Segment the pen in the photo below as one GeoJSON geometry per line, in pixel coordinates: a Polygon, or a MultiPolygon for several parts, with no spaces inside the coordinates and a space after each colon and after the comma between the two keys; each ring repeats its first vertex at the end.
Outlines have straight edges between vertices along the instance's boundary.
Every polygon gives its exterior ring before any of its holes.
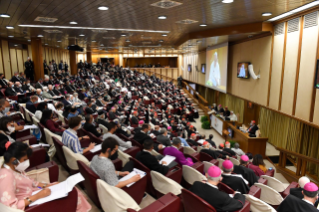
{"type": "Polygon", "coordinates": [[[43,188],[39,187],[37,188],[41,189],[43,188]]]}

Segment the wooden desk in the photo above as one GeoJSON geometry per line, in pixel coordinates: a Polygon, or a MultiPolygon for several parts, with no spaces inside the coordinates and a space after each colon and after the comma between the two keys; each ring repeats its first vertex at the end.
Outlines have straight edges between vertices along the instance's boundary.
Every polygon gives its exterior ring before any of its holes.
{"type": "Polygon", "coordinates": [[[239,143],[241,149],[245,152],[249,152],[253,154],[253,155],[257,154],[261,154],[263,157],[264,158],[266,157],[265,152],[266,154],[266,144],[268,140],[268,138],[264,138],[260,137],[260,138],[253,137],[249,137],[248,133],[245,133],[236,128],[231,122],[225,121],[224,120],[224,124],[225,130],[227,130],[229,126],[233,131],[233,138],[232,138],[227,135],[225,135],[225,139],[227,140],[231,140],[235,141],[239,143]]]}

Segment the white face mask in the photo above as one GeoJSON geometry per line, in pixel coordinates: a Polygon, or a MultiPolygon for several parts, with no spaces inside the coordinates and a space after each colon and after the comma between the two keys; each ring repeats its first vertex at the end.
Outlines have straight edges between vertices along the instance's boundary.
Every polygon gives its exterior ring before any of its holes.
{"type": "Polygon", "coordinates": [[[80,124],[77,130],[80,130],[82,128],[82,124],[80,124]]]}
{"type": "Polygon", "coordinates": [[[26,170],[30,165],[30,163],[29,159],[21,163],[19,161],[19,163],[15,168],[17,171],[22,172],[26,170]]]}
{"type": "Polygon", "coordinates": [[[15,131],[15,127],[10,126],[6,127],[8,128],[10,134],[14,132],[15,131]]]}

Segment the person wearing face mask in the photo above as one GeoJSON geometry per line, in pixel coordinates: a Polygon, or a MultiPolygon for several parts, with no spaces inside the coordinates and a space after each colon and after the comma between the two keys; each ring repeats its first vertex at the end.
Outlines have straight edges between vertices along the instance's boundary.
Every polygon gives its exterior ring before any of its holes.
{"type": "Polygon", "coordinates": [[[63,133],[62,138],[62,142],[65,146],[69,148],[75,153],[79,153],[83,154],[89,151],[94,148],[95,144],[96,143],[90,143],[89,146],[83,149],[81,145],[81,142],[84,142],[83,143],[87,141],[87,139],[90,139],[89,136],[85,136],[79,137],[77,135],[77,130],[81,129],[82,125],[81,121],[83,120],[79,117],[73,117],[68,120],[69,124],[69,129],[65,130],[63,133]]]}
{"type": "Polygon", "coordinates": [[[12,143],[15,142],[16,136],[15,131],[18,131],[24,129],[24,126],[19,126],[14,122],[13,121],[11,117],[4,117],[0,118],[0,140],[6,140],[12,142],[12,143]]]}
{"type": "Polygon", "coordinates": [[[16,90],[14,88],[14,84],[10,81],[9,80],[8,86],[5,91],[5,95],[8,97],[11,96],[16,96],[18,94],[16,90]]]}
{"type": "Polygon", "coordinates": [[[42,91],[43,87],[43,84],[42,86],[43,81],[41,77],[36,84],[35,87],[37,89],[41,89],[42,91]]]}
{"type": "Polygon", "coordinates": [[[0,118],[5,116],[9,116],[11,114],[10,111],[10,105],[9,101],[8,101],[5,99],[0,99],[0,118]]]}
{"type": "Polygon", "coordinates": [[[64,107],[63,103],[59,102],[55,105],[55,107],[57,112],[61,114],[62,116],[64,108],[64,107]]]}
{"type": "Polygon", "coordinates": [[[68,115],[67,119],[69,119],[73,117],[77,117],[79,114],[79,113],[76,108],[72,106],[69,114],[68,115]]]}
{"type": "Polygon", "coordinates": [[[53,121],[53,115],[52,110],[48,109],[44,109],[42,115],[40,122],[43,126],[47,128],[52,132],[59,135],[62,135],[65,128],[62,127],[57,123],[53,121]]]}
{"type": "MultiPolygon", "coordinates": [[[[140,143],[142,146],[144,142],[144,141],[148,139],[152,139],[149,135],[151,131],[151,126],[148,124],[143,124],[140,131],[136,132],[134,135],[133,139],[140,143]]],[[[159,149],[163,149],[165,147],[161,144],[154,143],[156,144],[154,144],[154,148],[157,152],[159,149]]]]}
{"type": "Polygon", "coordinates": [[[116,171],[113,163],[110,159],[118,150],[119,146],[118,142],[113,138],[108,138],[103,141],[102,146],[102,150],[100,154],[101,155],[95,155],[92,160],[90,166],[91,169],[103,180],[110,185],[116,187],[121,188],[129,184],[137,181],[141,179],[140,175],[136,175],[131,178],[124,181],[119,181],[119,177],[122,177],[127,175],[132,171],[133,171],[134,166],[134,162],[132,161],[127,162],[121,171],[116,171]]]}
{"type": "Polygon", "coordinates": [[[57,96],[63,95],[62,94],[60,91],[60,85],[58,84],[56,84],[53,90],[54,94],[57,96]]]}
{"type": "Polygon", "coordinates": [[[86,131],[90,132],[97,137],[100,137],[102,134],[97,131],[95,126],[93,124],[94,119],[92,115],[88,114],[85,117],[85,121],[86,121],[83,127],[86,131]]]}
{"type": "Polygon", "coordinates": [[[36,113],[36,106],[33,104],[36,104],[38,101],[38,97],[34,95],[30,97],[30,102],[29,100],[26,104],[26,109],[27,109],[34,114],[36,113]]]}
{"type": "MultiPolygon", "coordinates": [[[[6,150],[4,153],[4,163],[0,170],[0,176],[2,177],[0,181],[0,193],[3,194],[0,202],[6,206],[24,211],[26,207],[33,202],[37,200],[45,197],[50,195],[51,191],[49,187],[59,183],[58,182],[52,183],[41,183],[34,180],[30,178],[25,174],[25,170],[31,165],[29,159],[33,152],[31,148],[26,144],[19,142],[13,143],[7,142],[5,145],[6,150]],[[36,194],[32,195],[34,191],[38,191],[36,190],[41,190],[36,194]]],[[[88,211],[91,209],[91,206],[81,192],[77,189],[78,199],[77,212],[88,211]]],[[[44,211],[46,207],[45,203],[38,208],[42,211],[44,211]]],[[[63,210],[64,205],[57,205],[57,210],[63,210]]]]}

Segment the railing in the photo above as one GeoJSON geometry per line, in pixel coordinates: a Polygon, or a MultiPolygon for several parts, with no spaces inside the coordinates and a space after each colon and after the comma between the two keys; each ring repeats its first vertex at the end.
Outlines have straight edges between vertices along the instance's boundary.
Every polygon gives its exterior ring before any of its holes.
{"type": "MultiPolygon", "coordinates": [[[[319,165],[319,160],[315,158],[310,157],[291,151],[278,147],[276,147],[277,150],[281,152],[280,153],[278,167],[283,170],[286,169],[286,160],[291,156],[297,158],[296,165],[296,169],[295,176],[291,176],[289,177],[294,177],[298,179],[299,177],[307,175],[306,174],[306,172],[307,164],[310,163],[314,164],[319,165]]],[[[288,171],[291,172],[291,170],[288,171]]]]}
{"type": "Polygon", "coordinates": [[[144,73],[149,76],[155,75],[157,77],[161,79],[168,80],[166,79],[172,80],[176,85],[177,81],[177,76],[175,79],[174,77],[174,73],[175,69],[177,72],[178,68],[133,68],[131,69],[136,70],[140,73],[144,73]],[[168,72],[169,69],[171,69],[170,76],[167,75],[169,75],[168,72]],[[157,71],[158,69],[159,73],[155,71],[157,71]]]}

